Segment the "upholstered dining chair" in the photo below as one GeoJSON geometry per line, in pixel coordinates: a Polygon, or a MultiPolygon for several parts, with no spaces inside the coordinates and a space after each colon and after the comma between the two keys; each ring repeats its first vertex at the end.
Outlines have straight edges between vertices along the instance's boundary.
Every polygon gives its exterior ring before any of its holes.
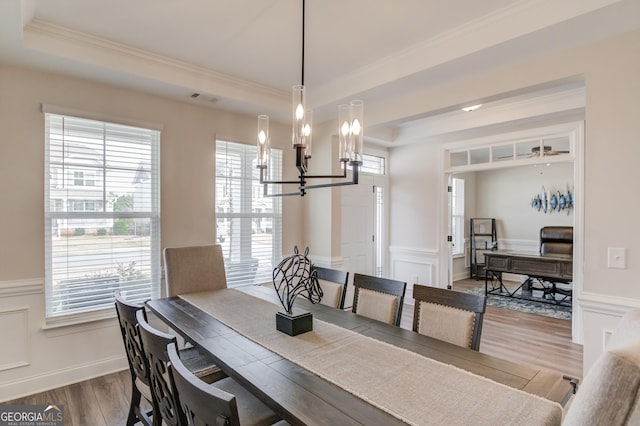
{"type": "Polygon", "coordinates": [[[344,309],[345,298],[349,273],[347,272],[326,268],[314,266],[314,270],[316,271],[318,282],[323,292],[323,296],[320,302],[321,304],[340,309],[344,309]]]}
{"type": "Polygon", "coordinates": [[[167,288],[167,296],[172,297],[181,294],[210,290],[227,288],[224,260],[221,245],[212,245],[180,247],[168,247],[163,250],[165,274],[165,280],[167,288]]]}
{"type": "MultiPolygon", "coordinates": [[[[176,337],[156,329],[149,324],[144,310],[140,310],[136,314],[142,346],[149,365],[149,381],[152,395],[160,416],[154,416],[154,425],[165,424],[171,426],[184,424],[178,408],[178,400],[169,380],[167,365],[169,361],[166,350],[168,343],[177,343],[176,337]]],[[[211,383],[227,377],[219,368],[215,367],[209,356],[200,354],[196,348],[191,347],[180,350],[184,361],[185,367],[189,370],[204,383],[211,383]]]]}
{"type": "Polygon", "coordinates": [[[486,296],[472,294],[417,284],[413,285],[413,296],[415,300],[413,323],[413,331],[441,340],[478,351],[480,346],[481,337],[484,314],[486,310],[486,296]]]}
{"type": "Polygon", "coordinates": [[[352,311],[357,314],[400,327],[401,316],[406,288],[406,282],[355,273],[353,281],[355,290],[352,311]]]}
{"type": "Polygon", "coordinates": [[[129,426],[139,422],[147,426],[151,426],[153,422],[152,414],[154,411],[155,406],[150,387],[150,380],[149,363],[143,350],[139,334],[139,329],[136,315],[138,311],[144,311],[144,306],[132,304],[126,301],[117,293],[115,295],[115,304],[119,323],[130,371],[132,383],[130,406],[126,424],[129,426]],[[153,408],[148,412],[143,406],[144,402],[153,408]]]}
{"type": "Polygon", "coordinates": [[[211,385],[206,384],[199,380],[186,369],[176,349],[175,344],[169,344],[167,348],[168,358],[170,362],[169,375],[174,388],[179,396],[181,414],[188,425],[228,425],[232,426],[247,425],[274,425],[274,421],[279,426],[289,424],[279,420],[278,416],[258,399],[234,380],[230,378],[223,379],[211,385]]]}
{"type": "Polygon", "coordinates": [[[578,387],[577,392],[570,406],[563,422],[564,426],[605,425],[615,426],[640,425],[640,309],[633,309],[625,314],[613,331],[608,342],[605,350],[587,373],[582,384],[578,387]]]}

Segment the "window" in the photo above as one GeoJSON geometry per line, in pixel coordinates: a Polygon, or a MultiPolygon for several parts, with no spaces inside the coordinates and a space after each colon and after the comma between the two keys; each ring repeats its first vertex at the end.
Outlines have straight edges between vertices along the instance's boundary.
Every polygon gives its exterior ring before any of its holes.
{"type": "MultiPolygon", "coordinates": [[[[228,286],[248,285],[272,281],[272,272],[282,256],[281,241],[282,228],[281,197],[263,197],[263,186],[259,184],[259,171],[256,167],[257,151],[255,146],[221,141],[216,142],[216,180],[215,184],[216,214],[216,240],[222,246],[225,262],[228,286]]],[[[270,179],[281,179],[282,159],[282,150],[271,149],[271,164],[269,165],[270,179]]]]}
{"type": "MultiPolygon", "coordinates": [[[[372,174],[376,174],[385,175],[385,159],[386,158],[369,154],[363,154],[363,163],[360,169],[360,173],[361,172],[372,174]]],[[[347,169],[351,171],[351,166],[347,163],[347,169]]]]}
{"type": "Polygon", "coordinates": [[[453,248],[452,255],[460,255],[464,254],[464,179],[454,178],[452,180],[452,232],[453,248]]]}
{"type": "Polygon", "coordinates": [[[52,321],[73,314],[108,312],[113,310],[113,294],[117,289],[129,301],[140,302],[158,295],[160,278],[159,203],[159,157],[160,131],[55,114],[45,107],[45,206],[46,316],[52,321]]]}

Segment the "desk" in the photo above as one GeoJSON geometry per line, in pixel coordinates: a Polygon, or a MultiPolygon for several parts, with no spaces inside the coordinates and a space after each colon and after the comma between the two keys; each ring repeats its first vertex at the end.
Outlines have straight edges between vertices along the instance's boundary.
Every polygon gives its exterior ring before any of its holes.
{"type": "Polygon", "coordinates": [[[556,283],[568,283],[572,280],[573,264],[571,255],[550,255],[526,254],[503,251],[486,251],[484,253],[486,267],[485,276],[485,294],[495,294],[516,297],[516,292],[522,288],[524,295],[519,298],[529,299],[532,290],[541,290],[545,296],[551,293],[554,297],[548,302],[571,306],[571,290],[556,289],[556,283]],[[512,292],[504,286],[501,276],[503,272],[525,275],[529,278],[512,292]],[[563,295],[563,299],[555,300],[555,293],[563,295]],[[541,283],[541,287],[536,287],[535,282],[541,283]],[[489,281],[492,285],[489,290],[489,281]]]}
{"type": "MultiPolygon", "coordinates": [[[[211,353],[224,371],[254,393],[286,420],[293,424],[364,424],[368,425],[381,424],[387,425],[402,424],[400,420],[255,343],[229,328],[181,298],[169,298],[149,301],[147,306],[159,317],[196,346],[211,353]]],[[[512,363],[467,349],[459,347],[406,330],[322,305],[313,305],[298,297],[297,305],[312,312],[315,318],[391,344],[439,361],[445,362],[512,387],[542,396],[553,401],[564,403],[571,393],[571,384],[558,375],[522,365],[512,363]]],[[[242,290],[255,296],[269,299],[273,297],[273,290],[260,287],[247,287],[242,290]]]]}

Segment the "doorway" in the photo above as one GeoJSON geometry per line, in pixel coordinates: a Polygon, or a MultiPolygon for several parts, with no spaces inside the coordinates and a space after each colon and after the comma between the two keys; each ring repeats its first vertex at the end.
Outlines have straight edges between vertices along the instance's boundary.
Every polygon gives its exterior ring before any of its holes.
{"type": "MultiPolygon", "coordinates": [[[[578,122],[487,138],[450,144],[442,147],[442,194],[440,198],[443,211],[440,229],[451,237],[452,210],[451,195],[447,190],[453,177],[465,176],[465,190],[467,197],[480,196],[485,197],[479,202],[475,199],[472,204],[485,206],[479,211],[473,207],[465,206],[465,224],[470,217],[505,216],[503,209],[527,208],[532,212],[526,223],[516,224],[512,220],[502,227],[498,226],[498,248],[516,251],[537,251],[539,243],[537,233],[546,213],[533,214],[534,209],[527,205],[537,192],[555,190],[564,191],[567,183],[552,179],[556,188],[525,188],[524,177],[518,177],[518,170],[528,170],[530,174],[548,174],[554,168],[570,167],[573,180],[570,190],[574,195],[574,203],[570,219],[557,213],[555,217],[546,216],[546,219],[574,227],[573,297],[572,336],[574,343],[582,343],[582,312],[577,302],[582,290],[584,241],[583,213],[584,209],[583,197],[584,191],[583,122],[578,122]],[[502,187],[487,192],[486,185],[481,195],[476,195],[478,182],[468,178],[484,174],[502,182],[502,187]],[[515,226],[528,227],[536,231],[527,237],[517,236],[513,231],[515,226]],[[502,206],[492,210],[486,206],[495,204],[502,206]],[[511,185],[512,189],[505,189],[504,184],[511,185]]],[[[442,244],[442,253],[448,253],[440,262],[444,277],[448,277],[446,285],[452,285],[455,280],[461,278],[460,271],[466,271],[469,266],[469,251],[463,256],[453,256],[453,242],[448,238],[442,244]],[[463,268],[459,266],[464,261],[463,268]]],[[[482,179],[490,182],[492,178],[482,179]]]]}

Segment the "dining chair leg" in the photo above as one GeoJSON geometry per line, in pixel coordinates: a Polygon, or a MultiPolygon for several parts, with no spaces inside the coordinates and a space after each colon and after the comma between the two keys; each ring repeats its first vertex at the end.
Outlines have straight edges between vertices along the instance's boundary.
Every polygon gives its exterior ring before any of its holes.
{"type": "Polygon", "coordinates": [[[139,407],[141,400],[141,394],[137,388],[132,379],[132,389],[130,406],[128,415],[127,420],[127,426],[132,426],[139,421],[138,416],[136,412],[136,408],[139,407]]]}

